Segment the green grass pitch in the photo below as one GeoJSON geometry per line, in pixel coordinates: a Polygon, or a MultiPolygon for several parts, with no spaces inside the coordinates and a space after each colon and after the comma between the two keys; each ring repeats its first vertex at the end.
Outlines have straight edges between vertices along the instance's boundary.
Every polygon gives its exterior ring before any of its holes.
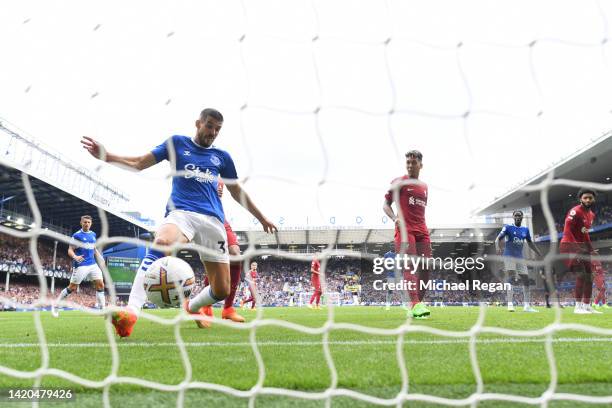
{"type": "MultiPolygon", "coordinates": [[[[329,335],[330,349],[338,375],[338,386],[384,398],[392,398],[400,391],[401,379],[396,354],[396,337],[365,334],[347,330],[332,330],[329,335]]],[[[193,371],[192,380],[216,383],[247,391],[257,383],[259,369],[249,342],[249,331],[215,325],[209,329],[198,329],[193,322],[182,322],[180,332],[187,348],[193,371]]],[[[405,337],[404,353],[409,373],[409,392],[423,393],[450,398],[464,398],[476,391],[476,384],[469,358],[467,339],[455,339],[413,332],[405,337]]],[[[476,346],[485,392],[500,392],[534,397],[542,394],[548,387],[550,376],[543,338],[514,338],[482,333],[476,346]]],[[[321,335],[312,335],[276,326],[265,326],[256,329],[256,337],[265,366],[265,386],[307,391],[324,391],[331,383],[331,374],[325,361],[321,335]]],[[[49,366],[95,381],[104,379],[111,372],[111,354],[102,317],[68,310],[55,319],[47,312],[40,313],[49,349],[49,366]]],[[[612,394],[612,336],[600,336],[578,331],[562,331],[555,334],[554,351],[558,372],[557,391],[598,396],[612,394]]],[[[179,384],[184,380],[185,372],[175,339],[174,327],[163,325],[141,318],[130,338],[117,340],[120,357],[119,376],[135,377],[167,384],[179,384]]],[[[0,365],[18,370],[33,371],[41,366],[41,356],[32,313],[0,313],[0,365]]],[[[176,406],[177,394],[123,384],[111,386],[110,405],[120,407],[155,407],[176,406]]],[[[336,322],[346,322],[380,328],[395,328],[404,322],[405,312],[400,307],[387,311],[380,307],[345,307],[334,309],[336,322]]],[[[521,330],[542,328],[554,320],[554,310],[540,309],[540,313],[507,312],[503,307],[489,307],[486,313],[485,325],[521,330]]],[[[477,321],[478,307],[432,308],[432,318],[414,323],[449,330],[467,330],[477,321]]],[[[85,407],[102,405],[101,389],[89,389],[49,374],[43,378],[42,387],[69,388],[76,392],[76,402],[40,404],[49,407],[71,406],[85,407]]],[[[312,310],[304,308],[264,308],[263,317],[285,320],[310,327],[321,327],[328,317],[327,310],[312,310]]],[[[217,406],[234,407],[247,406],[248,400],[214,391],[188,390],[185,396],[185,406],[198,407],[217,406]]],[[[570,307],[562,310],[562,323],[582,323],[608,329],[612,328],[612,310],[600,315],[574,315],[570,307]]],[[[256,397],[255,406],[324,407],[326,402],[265,395],[256,397]]],[[[34,382],[0,374],[0,388],[30,387],[34,382]]],[[[332,406],[357,408],[370,405],[348,397],[334,397],[332,406]]],[[[484,407],[519,406],[523,404],[489,401],[478,404],[484,407]]],[[[582,405],[571,401],[552,401],[551,407],[573,407],[582,405]]],[[[169,319],[176,314],[176,310],[159,310],[151,313],[169,319]]],[[[422,402],[409,402],[405,406],[438,406],[422,402]]],[[[255,312],[243,311],[249,321],[255,318],[255,312]]],[[[10,408],[22,405],[11,403],[10,408]]]]}

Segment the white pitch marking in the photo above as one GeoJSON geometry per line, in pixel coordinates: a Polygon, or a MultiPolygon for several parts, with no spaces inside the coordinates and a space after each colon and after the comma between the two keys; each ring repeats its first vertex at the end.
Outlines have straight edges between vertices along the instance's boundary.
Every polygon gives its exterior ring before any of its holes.
{"type": "MultiPolygon", "coordinates": [[[[477,339],[475,343],[482,344],[493,344],[532,343],[544,343],[546,339],[518,338],[494,338],[492,339],[477,339]]],[[[251,342],[188,342],[183,344],[187,347],[242,347],[251,346],[251,342]]],[[[55,348],[109,348],[109,343],[48,343],[46,347],[55,348]]],[[[350,341],[331,341],[327,344],[334,345],[367,346],[370,345],[394,345],[398,341],[391,340],[369,341],[350,341]]],[[[177,343],[170,342],[156,343],[130,342],[121,340],[117,340],[118,347],[140,347],[144,348],[157,347],[176,347],[177,343]]],[[[280,342],[271,341],[267,342],[256,342],[258,346],[320,346],[324,343],[320,341],[310,341],[280,342]]],[[[468,344],[470,339],[451,339],[447,340],[406,340],[403,344],[423,344],[427,345],[446,344],[468,344]]],[[[608,342],[612,342],[612,337],[568,338],[554,338],[552,343],[608,342]]],[[[0,343],[0,348],[40,348],[40,343],[0,343]]]]}

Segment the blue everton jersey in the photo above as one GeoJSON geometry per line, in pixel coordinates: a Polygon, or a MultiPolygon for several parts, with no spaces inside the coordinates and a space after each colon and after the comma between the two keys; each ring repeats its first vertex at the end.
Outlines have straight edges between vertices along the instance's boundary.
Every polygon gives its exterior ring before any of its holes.
{"type": "Polygon", "coordinates": [[[218,176],[229,179],[237,179],[237,174],[233,161],[228,153],[213,146],[208,148],[203,147],[197,144],[190,138],[185,136],[175,135],[152,150],[157,162],[165,160],[170,160],[168,142],[173,144],[176,156],[176,165],[173,170],[183,173],[173,177],[172,190],[166,209],[166,215],[174,209],[194,212],[214,216],[224,223],[224,213],[221,201],[217,194],[218,176]]]}
{"type": "Polygon", "coordinates": [[[95,232],[91,231],[85,232],[81,229],[72,235],[72,239],[84,245],[82,246],[77,246],[80,244],[73,242],[71,245],[75,247],[74,253],[78,256],[83,256],[84,260],[80,263],[73,261],[73,266],[76,268],[80,266],[85,266],[92,265],[96,263],[95,256],[95,250],[96,236],[95,232]]]}
{"type": "Polygon", "coordinates": [[[505,247],[503,255],[506,256],[518,258],[523,258],[523,244],[525,240],[531,241],[530,233],[527,227],[512,225],[508,224],[503,227],[499,235],[499,238],[505,238],[505,247]]]}
{"type": "MultiPolygon", "coordinates": [[[[385,267],[387,277],[394,277],[395,275],[395,266],[388,268],[385,267]]],[[[394,259],[395,259],[396,255],[397,254],[393,251],[388,251],[388,252],[383,255],[385,256],[383,256],[385,260],[389,258],[394,259]]]]}

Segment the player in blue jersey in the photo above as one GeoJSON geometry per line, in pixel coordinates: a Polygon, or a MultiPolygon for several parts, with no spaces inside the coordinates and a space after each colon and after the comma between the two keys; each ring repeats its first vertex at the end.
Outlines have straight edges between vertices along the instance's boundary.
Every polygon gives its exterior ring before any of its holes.
{"type": "MultiPolygon", "coordinates": [[[[392,268],[386,268],[386,274],[387,284],[401,284],[403,281],[402,273],[396,265],[392,268]]],[[[399,291],[402,302],[402,306],[404,309],[408,309],[408,298],[407,293],[404,289],[399,291]]],[[[385,309],[390,310],[391,302],[392,304],[393,291],[388,288],[386,295],[385,309]]],[[[395,244],[391,244],[389,250],[382,257],[386,259],[388,258],[395,259],[397,254],[393,249],[395,244]]]]}
{"type": "MultiPolygon", "coordinates": [[[[529,278],[527,266],[519,260],[524,259],[523,252],[524,241],[526,241],[531,249],[541,258],[541,253],[533,242],[528,228],[521,226],[523,218],[523,212],[519,210],[513,211],[514,224],[505,224],[496,239],[495,244],[498,254],[503,254],[504,258],[504,269],[509,279],[512,274],[514,278],[517,273],[520,278],[523,286],[524,307],[524,311],[529,312],[538,312],[530,304],[529,278]]],[[[507,294],[508,310],[514,313],[513,295],[513,291],[509,290],[507,294]]]]}
{"type": "MultiPolygon", "coordinates": [[[[105,300],[103,275],[99,265],[103,266],[104,262],[102,256],[95,246],[97,238],[95,232],[90,229],[93,221],[91,215],[83,215],[80,220],[81,229],[72,235],[72,241],[69,247],[68,254],[73,261],[73,272],[71,277],[69,286],[63,289],[57,299],[57,303],[63,300],[76,290],[84,279],[88,278],[94,282],[96,293],[96,298],[98,307],[103,309],[105,305],[105,300]]],[[[54,305],[51,310],[54,317],[58,317],[57,307],[54,305]]]]}
{"type": "MultiPolygon", "coordinates": [[[[185,302],[185,311],[198,317],[196,321],[199,327],[207,327],[210,318],[204,314],[204,307],[225,299],[230,291],[229,259],[222,204],[217,192],[218,176],[222,177],[231,196],[244,207],[259,221],[266,232],[271,233],[278,229],[262,214],[238,182],[238,177],[231,155],[213,145],[223,125],[223,116],[218,110],[204,109],[195,123],[196,133],[194,137],[175,135],[142,156],[130,157],[109,153],[100,143],[89,137],[84,137],[81,143],[91,155],[106,162],[120,164],[140,171],[165,160],[170,161],[174,166],[172,170],[177,172],[173,177],[171,194],[166,209],[166,217],[156,233],[154,243],[158,245],[169,245],[192,242],[206,248],[207,252],[200,252],[200,257],[205,267],[210,284],[193,298],[185,302]]],[[[113,314],[113,322],[118,336],[125,337],[130,335],[140,310],[146,299],[144,287],[144,275],[149,266],[156,260],[164,256],[164,252],[149,248],[137,272],[126,310],[113,314]]]]}
{"type": "MultiPolygon", "coordinates": [[[[396,275],[400,276],[397,270],[398,269],[394,266],[389,268],[385,266],[386,272],[387,284],[394,284],[399,281],[396,279],[396,275]]],[[[385,307],[386,310],[390,310],[393,295],[393,291],[387,287],[385,307]]],[[[394,261],[396,257],[396,253],[392,250],[390,250],[383,255],[383,259],[394,259],[394,261]]]]}

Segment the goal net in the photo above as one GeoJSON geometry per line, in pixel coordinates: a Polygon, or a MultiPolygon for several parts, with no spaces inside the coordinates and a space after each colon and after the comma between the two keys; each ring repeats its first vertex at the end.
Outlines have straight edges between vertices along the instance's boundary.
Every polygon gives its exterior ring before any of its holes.
{"type": "MultiPolygon", "coordinates": [[[[607,195],[612,189],[609,177],[592,180],[540,172],[565,162],[569,155],[609,139],[611,99],[609,25],[611,2],[490,2],[314,1],[263,1],[181,2],[170,7],[161,2],[111,3],[92,11],[74,2],[59,11],[57,2],[12,4],[0,14],[3,55],[11,57],[3,67],[0,115],[27,128],[39,139],[83,162],[71,145],[84,132],[122,135],[109,143],[109,151],[143,152],[177,130],[191,135],[192,114],[204,103],[228,113],[219,142],[228,149],[239,166],[241,181],[255,198],[275,197],[264,205],[267,214],[282,214],[274,220],[278,227],[349,224],[390,230],[393,225],[380,209],[392,178],[405,172],[405,152],[415,147],[424,153],[423,179],[429,183],[428,221],[444,226],[514,189],[516,197],[538,196],[546,231],[553,246],[558,240],[556,223],[562,222],[549,204],[557,189],[589,187],[607,195]]],[[[0,165],[20,172],[21,197],[2,194],[1,223],[4,256],[17,240],[27,243],[28,270],[35,270],[39,285],[19,294],[11,293],[9,279],[25,262],[4,258],[6,285],[0,292],[0,303],[24,308],[27,292],[34,330],[25,341],[9,337],[0,346],[0,385],[27,380],[39,388],[50,376],[81,387],[101,389],[103,406],[122,405],[112,400],[115,387],[130,386],[172,394],[183,407],[194,389],[215,392],[252,406],[271,398],[312,400],[331,405],[346,398],[372,405],[401,406],[415,402],[454,406],[507,402],[546,406],[555,402],[612,404],[611,391],[567,391],[559,376],[566,362],[558,360],[559,334],[568,332],[592,336],[585,340],[607,344],[612,337],[608,314],[601,319],[567,320],[558,303],[553,302],[554,314],[537,329],[526,329],[519,323],[501,326],[491,324],[489,302],[479,301],[475,320],[462,329],[450,329],[406,318],[393,327],[365,324],[352,313],[368,313],[369,308],[342,308],[343,294],[327,287],[328,266],[336,257],[373,259],[375,255],[325,244],[319,254],[325,309],[317,326],[269,314],[260,306],[245,324],[219,319],[201,342],[187,336],[183,328],[193,318],[182,311],[170,316],[143,309],[138,323],[172,333],[169,341],[154,339],[131,343],[117,340],[109,318],[104,323],[104,334],[89,338],[84,322],[82,343],[69,344],[62,352],[78,353],[96,344],[109,353],[103,374],[94,378],[76,368],[58,368],[57,349],[67,346],[47,341],[46,310],[59,293],[50,291],[47,276],[63,277],[50,252],[38,244],[43,237],[68,245],[72,231],[56,229],[40,210],[32,176],[47,168],[54,188],[72,192],[90,173],[77,166],[52,168],[62,160],[0,118],[0,165]],[[415,364],[409,348],[426,345],[434,353],[441,344],[461,344],[472,387],[468,396],[436,395],[435,388],[415,387],[414,378],[423,367],[415,364]],[[511,387],[497,393],[490,383],[512,382],[512,378],[487,377],[496,358],[478,351],[486,344],[512,345],[524,342],[541,342],[537,354],[547,380],[536,392],[511,387]],[[289,332],[317,341],[294,341],[294,346],[316,349],[325,384],[299,382],[308,369],[293,355],[290,363],[302,369],[290,382],[269,360],[290,345],[289,332]],[[357,352],[341,357],[342,347],[385,346],[388,381],[379,378],[369,393],[350,373],[366,357],[357,352]],[[254,361],[254,382],[224,383],[220,373],[203,380],[197,374],[210,369],[226,346],[237,352],[230,365],[242,365],[241,356],[254,361]],[[125,366],[138,366],[157,352],[155,348],[174,351],[180,378],[174,382],[147,375],[124,374],[125,366]],[[28,347],[40,350],[40,359],[33,368],[5,363],[7,356],[28,347]],[[20,200],[22,212],[6,209],[10,200],[20,200]],[[125,357],[131,346],[152,353],[125,357]],[[270,341],[260,339],[271,328],[277,331],[270,341]],[[338,332],[349,333],[349,339],[336,340],[338,332]]],[[[246,247],[234,260],[245,262],[268,255],[306,264],[306,275],[313,256],[257,241],[256,222],[236,204],[224,200],[229,221],[245,227],[246,247]]],[[[82,198],[97,199],[95,218],[101,225],[97,248],[120,243],[151,246],[150,242],[130,232],[111,236],[112,211],[123,200],[107,188],[108,196],[83,192],[82,198]]],[[[169,180],[184,172],[151,171],[130,184],[140,205],[155,195],[167,196],[169,180]]],[[[103,270],[111,305],[106,313],[68,299],[62,305],[81,309],[93,318],[121,308],[109,271],[103,270]]],[[[132,175],[97,162],[91,174],[120,183],[132,175]]],[[[555,256],[552,251],[540,261],[523,261],[552,281],[555,256]]],[[[571,170],[585,178],[609,164],[588,160],[571,170]]],[[[170,248],[175,254],[186,249],[207,253],[211,250],[188,243],[170,248]]],[[[308,304],[312,292],[297,293],[296,306],[308,304]]],[[[599,377],[604,384],[612,381],[610,369],[599,377]]],[[[612,262],[609,252],[596,255],[603,262],[612,262]]],[[[369,360],[359,369],[374,370],[369,360]]],[[[479,236],[480,228],[465,232],[479,236]]],[[[391,187],[396,197],[401,184],[391,187]]],[[[451,374],[440,371],[435,380],[451,374]]]]}

